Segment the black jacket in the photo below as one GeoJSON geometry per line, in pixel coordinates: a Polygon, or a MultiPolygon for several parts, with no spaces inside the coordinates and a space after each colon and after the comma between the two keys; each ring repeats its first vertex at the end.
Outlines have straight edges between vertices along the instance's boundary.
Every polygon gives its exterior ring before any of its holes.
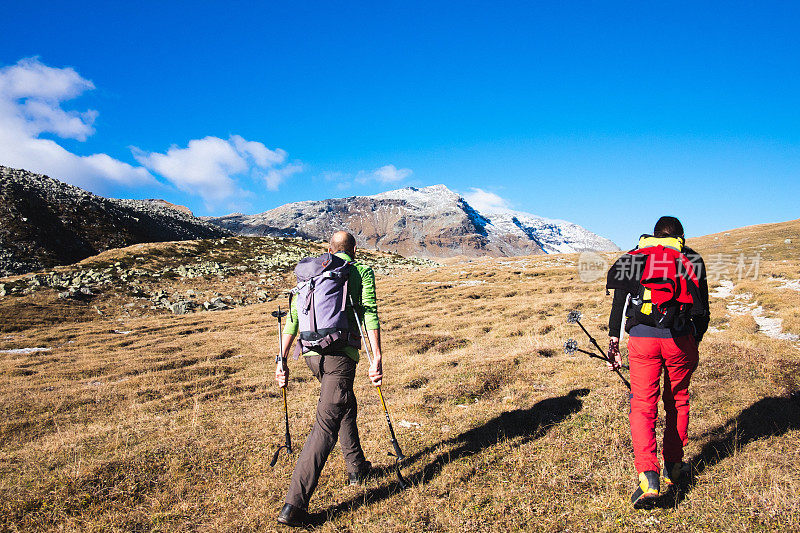
{"type": "MultiPolygon", "coordinates": [[[[696,308],[701,310],[700,314],[691,314],[690,323],[694,331],[690,331],[698,342],[700,341],[707,330],[710,318],[709,311],[709,296],[706,267],[703,260],[699,253],[688,247],[684,247],[683,253],[691,262],[699,281],[700,305],[696,308]]],[[[630,285],[624,288],[620,287],[614,289],[614,296],[609,321],[609,336],[618,337],[620,333],[625,303],[629,295],[634,296],[638,291],[638,282],[634,285],[630,285]]],[[[627,318],[624,331],[629,332],[638,322],[635,315],[627,318]]],[[[676,331],[676,336],[680,336],[680,332],[676,331]]]]}

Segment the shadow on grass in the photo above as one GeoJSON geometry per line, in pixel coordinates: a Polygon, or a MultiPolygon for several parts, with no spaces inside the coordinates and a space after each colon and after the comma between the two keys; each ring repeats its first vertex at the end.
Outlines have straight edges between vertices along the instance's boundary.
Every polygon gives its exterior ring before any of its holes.
{"type": "MultiPolygon", "coordinates": [[[[573,414],[581,410],[583,403],[580,398],[588,394],[589,389],[576,389],[563,396],[543,400],[526,409],[518,409],[504,413],[482,425],[452,438],[427,447],[407,458],[402,465],[404,469],[416,463],[422,458],[440,448],[448,449],[420,468],[406,476],[411,485],[422,485],[436,477],[446,465],[467,456],[479,453],[505,439],[515,439],[515,446],[519,446],[544,436],[551,427],[561,422],[573,414]]],[[[336,518],[343,513],[357,509],[363,505],[380,501],[401,490],[397,482],[387,482],[378,487],[370,489],[364,493],[315,515],[319,522],[336,518]]],[[[380,471],[387,474],[393,473],[393,467],[383,467],[380,471]]]]}
{"type": "Polygon", "coordinates": [[[754,441],[773,436],[778,436],[792,430],[800,430],[800,391],[794,391],[786,396],[763,398],[745,409],[735,417],[730,419],[724,424],[706,433],[702,437],[713,437],[710,441],[704,445],[700,453],[690,461],[691,475],[687,482],[665,493],[660,499],[658,507],[673,508],[685,499],[690,491],[697,483],[697,478],[706,470],[734,454],[737,450],[754,441]]]}

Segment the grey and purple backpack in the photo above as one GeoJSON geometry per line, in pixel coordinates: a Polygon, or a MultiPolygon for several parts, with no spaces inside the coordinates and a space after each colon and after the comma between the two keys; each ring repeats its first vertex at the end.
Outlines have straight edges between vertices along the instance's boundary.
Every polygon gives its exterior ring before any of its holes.
{"type": "Polygon", "coordinates": [[[346,311],[348,296],[348,285],[351,263],[331,253],[326,253],[318,257],[308,257],[301,260],[294,270],[298,284],[291,292],[290,298],[297,297],[297,306],[299,337],[295,354],[295,359],[302,353],[313,351],[322,354],[327,354],[347,346],[361,347],[360,335],[352,331],[346,311]]]}

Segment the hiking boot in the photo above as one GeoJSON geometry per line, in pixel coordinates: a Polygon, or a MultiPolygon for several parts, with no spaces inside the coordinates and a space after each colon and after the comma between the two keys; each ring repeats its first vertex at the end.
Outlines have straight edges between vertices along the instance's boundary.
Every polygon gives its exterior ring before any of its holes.
{"type": "Polygon", "coordinates": [[[631,501],[635,509],[647,509],[653,507],[659,494],[660,485],[658,472],[654,471],[639,472],[639,485],[637,489],[631,497],[631,501]]]}
{"type": "Polygon", "coordinates": [[[298,527],[310,525],[312,524],[312,519],[310,514],[305,510],[299,508],[287,503],[282,508],[276,520],[281,524],[293,527],[298,527]]]}
{"type": "Polygon", "coordinates": [[[349,485],[363,485],[370,476],[372,472],[372,466],[370,462],[366,461],[360,471],[356,473],[348,473],[349,485]]]}
{"type": "Polygon", "coordinates": [[[686,478],[689,471],[689,464],[682,462],[673,463],[665,461],[663,471],[663,477],[668,487],[683,482],[686,478]]]}

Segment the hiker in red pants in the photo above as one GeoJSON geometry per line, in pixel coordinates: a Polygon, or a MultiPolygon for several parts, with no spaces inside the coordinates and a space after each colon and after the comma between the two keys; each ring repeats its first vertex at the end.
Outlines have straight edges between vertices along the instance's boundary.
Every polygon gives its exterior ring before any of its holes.
{"type": "Polygon", "coordinates": [[[666,216],[657,221],[652,235],[642,235],[637,248],[628,252],[615,262],[608,274],[607,288],[615,290],[609,322],[609,354],[614,369],[622,365],[619,344],[623,315],[626,319],[624,328],[629,336],[628,345],[631,389],[630,412],[631,436],[639,485],[631,497],[634,508],[648,508],[654,504],[660,489],[659,471],[663,472],[666,485],[673,485],[689,470],[683,462],[683,448],[688,443],[689,385],[691,377],[698,364],[698,345],[708,327],[709,317],[708,288],[704,263],[700,255],[686,246],[683,227],[677,218],[666,216]],[[663,471],[658,460],[655,427],[660,393],[664,403],[663,471]],[[663,393],[659,390],[663,368],[663,393]]]}

